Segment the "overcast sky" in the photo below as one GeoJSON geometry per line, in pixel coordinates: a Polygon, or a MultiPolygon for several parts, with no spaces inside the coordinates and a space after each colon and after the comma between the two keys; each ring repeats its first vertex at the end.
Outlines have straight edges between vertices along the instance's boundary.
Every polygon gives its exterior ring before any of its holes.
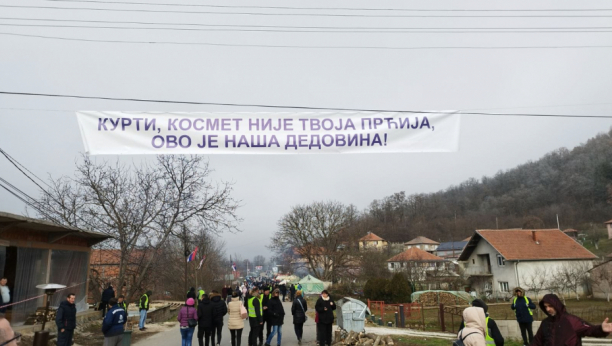
{"type": "MultiPolygon", "coordinates": [[[[477,110],[490,112],[595,115],[612,115],[612,48],[532,49],[441,49],[419,50],[282,48],[87,42],[0,35],[0,91],[212,102],[400,110],[477,110]]],[[[241,200],[242,234],[223,234],[227,250],[250,258],[259,254],[269,257],[266,245],[276,228],[276,221],[294,205],[332,199],[364,208],[373,200],[404,190],[407,194],[438,191],[471,177],[480,178],[537,158],[559,147],[571,148],[612,127],[612,119],[591,119],[465,115],[462,119],[459,151],[455,153],[338,155],[210,156],[215,180],[235,181],[235,197],[241,200]]],[[[0,7],[3,18],[162,22],[171,23],[299,26],[456,28],[461,27],[585,27],[610,26],[611,17],[527,17],[499,18],[492,15],[612,15],[612,11],[582,12],[449,12],[277,10],[245,8],[241,9],[119,5],[23,0],[8,0],[3,5],[165,10],[279,13],[317,13],[377,15],[481,15],[489,18],[458,18],[282,16],[92,11],[0,7]]],[[[5,26],[11,24],[116,26],[121,24],[0,20],[0,32],[101,40],[200,42],[240,44],[327,46],[447,47],[452,46],[612,46],[612,32],[566,33],[303,33],[129,30],[5,26]]],[[[74,112],[78,110],[135,111],[266,111],[270,109],[247,107],[196,106],[0,95],[0,146],[39,176],[73,175],[75,158],[84,150],[74,112]]],[[[207,4],[266,6],[411,8],[416,9],[503,9],[551,9],[612,8],[608,1],[522,1],[504,4],[487,1],[271,1],[211,1],[207,4]]],[[[0,176],[32,195],[38,196],[37,188],[2,158],[0,162],[0,176]]],[[[20,214],[24,212],[24,205],[4,190],[0,190],[0,210],[20,214]]],[[[180,0],[183,5],[201,2],[180,0]]]]}

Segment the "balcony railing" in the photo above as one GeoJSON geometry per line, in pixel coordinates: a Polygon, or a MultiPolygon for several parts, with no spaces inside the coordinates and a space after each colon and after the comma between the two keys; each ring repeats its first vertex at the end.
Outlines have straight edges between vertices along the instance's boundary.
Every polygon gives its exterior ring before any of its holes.
{"type": "Polygon", "coordinates": [[[482,266],[476,265],[468,265],[466,268],[465,273],[469,275],[488,275],[492,274],[491,270],[491,266],[487,265],[482,266]]]}

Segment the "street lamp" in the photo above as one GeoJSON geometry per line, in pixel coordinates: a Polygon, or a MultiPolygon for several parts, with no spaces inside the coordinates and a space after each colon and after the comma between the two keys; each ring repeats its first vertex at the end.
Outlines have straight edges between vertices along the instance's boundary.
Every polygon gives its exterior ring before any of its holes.
{"type": "Polygon", "coordinates": [[[34,337],[33,346],[42,346],[48,344],[49,336],[49,332],[44,330],[48,318],[49,308],[50,302],[53,295],[58,289],[62,289],[66,287],[65,285],[55,284],[50,284],[49,283],[45,284],[37,285],[36,288],[43,289],[46,295],[46,302],[45,311],[43,319],[42,327],[41,331],[36,331],[34,337]]]}

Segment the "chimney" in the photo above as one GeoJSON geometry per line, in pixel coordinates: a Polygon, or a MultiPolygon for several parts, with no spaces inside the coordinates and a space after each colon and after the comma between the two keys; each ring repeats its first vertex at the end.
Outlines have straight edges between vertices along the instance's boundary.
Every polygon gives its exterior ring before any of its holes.
{"type": "Polygon", "coordinates": [[[536,231],[534,229],[532,232],[532,237],[533,241],[537,244],[539,244],[536,231]]]}

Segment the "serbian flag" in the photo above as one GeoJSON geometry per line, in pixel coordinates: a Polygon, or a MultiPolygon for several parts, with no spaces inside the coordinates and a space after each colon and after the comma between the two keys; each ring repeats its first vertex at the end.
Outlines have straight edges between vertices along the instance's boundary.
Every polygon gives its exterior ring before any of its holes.
{"type": "Polygon", "coordinates": [[[194,251],[187,257],[187,262],[189,262],[194,261],[198,250],[198,247],[196,247],[194,251]]]}
{"type": "Polygon", "coordinates": [[[237,270],[235,262],[234,264],[233,262],[232,267],[233,272],[236,272],[237,270]]]}
{"type": "Polygon", "coordinates": [[[202,269],[201,268],[205,260],[206,256],[203,256],[200,262],[198,269],[202,269]]]}

